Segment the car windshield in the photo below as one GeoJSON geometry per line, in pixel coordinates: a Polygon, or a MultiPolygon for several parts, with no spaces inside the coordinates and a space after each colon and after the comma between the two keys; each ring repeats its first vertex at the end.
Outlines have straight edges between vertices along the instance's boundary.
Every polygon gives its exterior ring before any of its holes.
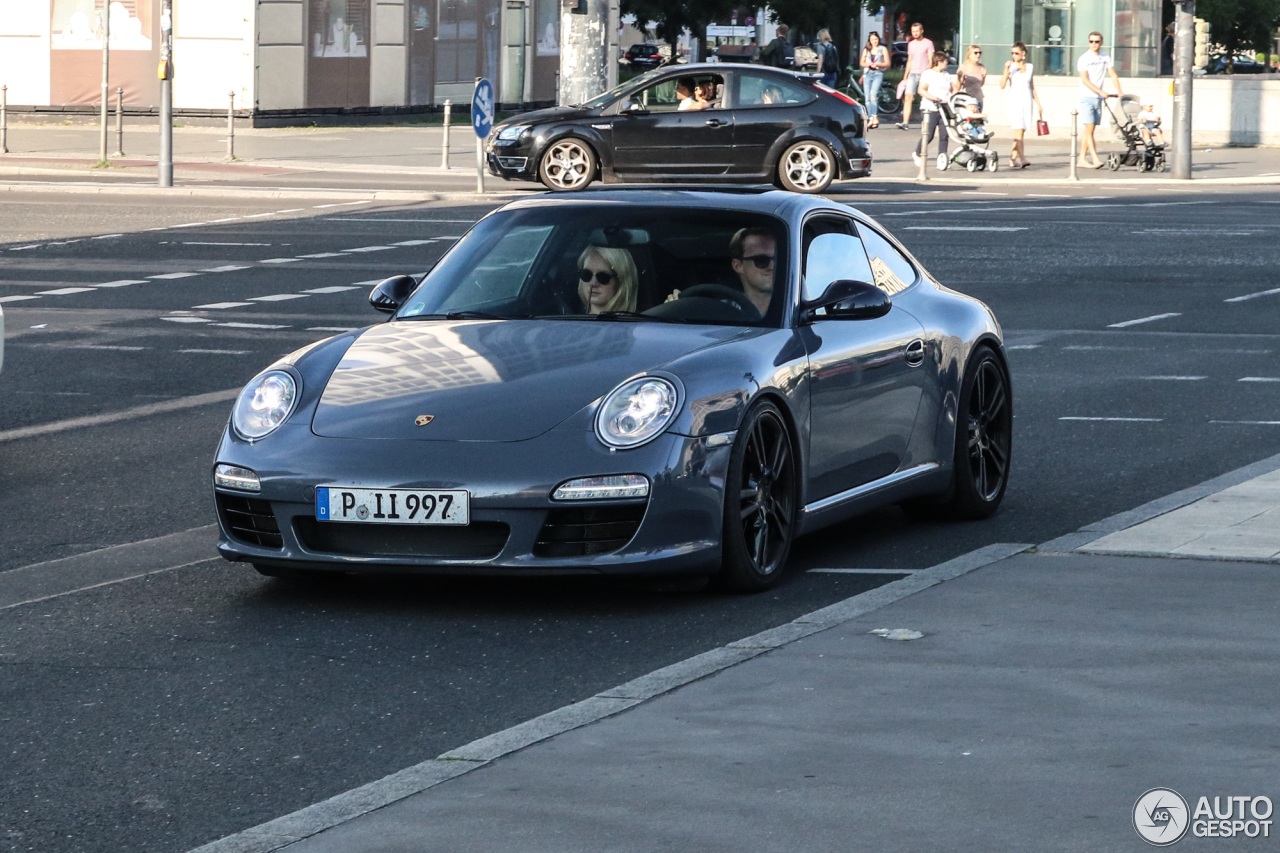
{"type": "Polygon", "coordinates": [[[624,83],[594,98],[579,106],[586,109],[599,109],[611,103],[617,99],[637,90],[662,73],[662,69],[654,69],[636,76],[624,83]]]}
{"type": "Polygon", "coordinates": [[[780,327],[787,299],[786,226],[776,217],[740,211],[603,204],[554,204],[499,212],[479,222],[441,261],[395,314],[395,320],[412,321],[441,318],[530,319],[684,323],[780,327]]]}

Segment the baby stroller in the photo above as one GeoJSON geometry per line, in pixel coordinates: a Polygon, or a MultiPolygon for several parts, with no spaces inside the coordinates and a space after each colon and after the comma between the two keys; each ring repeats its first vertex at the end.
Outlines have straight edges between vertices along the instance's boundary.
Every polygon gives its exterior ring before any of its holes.
{"type": "Polygon", "coordinates": [[[976,98],[962,93],[956,93],[938,105],[948,138],[959,147],[947,154],[938,154],[937,168],[944,172],[953,163],[973,172],[983,169],[994,173],[998,168],[998,154],[986,145],[994,134],[986,126],[985,119],[968,117],[978,111],[976,98]]]}
{"type": "Polygon", "coordinates": [[[1107,155],[1107,165],[1110,170],[1117,171],[1121,166],[1135,167],[1143,171],[1155,171],[1164,172],[1166,167],[1164,150],[1166,146],[1144,141],[1140,128],[1136,119],[1141,111],[1140,99],[1133,95],[1123,95],[1118,98],[1120,108],[1119,117],[1110,104],[1111,99],[1104,99],[1114,124],[1118,140],[1126,145],[1126,151],[1122,154],[1113,151],[1107,155]]]}

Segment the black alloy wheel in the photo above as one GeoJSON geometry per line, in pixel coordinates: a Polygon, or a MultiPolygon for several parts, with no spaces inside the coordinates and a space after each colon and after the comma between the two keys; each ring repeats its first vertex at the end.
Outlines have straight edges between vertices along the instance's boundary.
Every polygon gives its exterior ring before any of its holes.
{"type": "Polygon", "coordinates": [[[774,404],[766,401],[752,408],[740,426],[731,455],[726,485],[723,533],[723,562],[719,582],[728,589],[746,592],[766,590],[779,582],[795,535],[798,498],[797,461],[789,432],[780,411],[774,404]]]}
{"type": "Polygon", "coordinates": [[[1006,490],[1011,458],[1012,432],[1012,395],[1007,369],[988,347],[979,347],[971,357],[960,396],[960,415],[956,436],[954,487],[950,508],[957,517],[977,519],[990,517],[997,511],[1006,490]]]}

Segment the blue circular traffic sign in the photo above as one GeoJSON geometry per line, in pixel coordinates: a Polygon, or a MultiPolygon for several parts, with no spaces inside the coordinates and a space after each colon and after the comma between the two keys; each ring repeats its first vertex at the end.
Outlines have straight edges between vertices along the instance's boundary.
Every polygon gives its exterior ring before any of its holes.
{"type": "Polygon", "coordinates": [[[486,138],[492,129],[494,116],[494,92],[492,84],[487,79],[481,78],[476,82],[471,108],[471,115],[473,128],[477,136],[482,139],[486,138]]]}

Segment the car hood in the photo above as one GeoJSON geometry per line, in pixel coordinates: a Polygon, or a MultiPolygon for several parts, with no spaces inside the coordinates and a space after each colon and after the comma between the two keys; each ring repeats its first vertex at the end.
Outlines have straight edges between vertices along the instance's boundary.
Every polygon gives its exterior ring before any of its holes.
{"type": "Polygon", "coordinates": [[[523,113],[504,122],[503,126],[524,125],[533,125],[544,124],[555,121],[580,118],[592,115],[593,111],[588,110],[577,107],[554,107],[523,113]]]}
{"type": "Polygon", "coordinates": [[[371,328],[354,341],[330,377],[312,419],[312,429],[320,437],[457,441],[519,441],[541,435],[613,389],[623,380],[742,333],[743,328],[630,322],[549,320],[545,321],[402,321],[371,328]]]}

